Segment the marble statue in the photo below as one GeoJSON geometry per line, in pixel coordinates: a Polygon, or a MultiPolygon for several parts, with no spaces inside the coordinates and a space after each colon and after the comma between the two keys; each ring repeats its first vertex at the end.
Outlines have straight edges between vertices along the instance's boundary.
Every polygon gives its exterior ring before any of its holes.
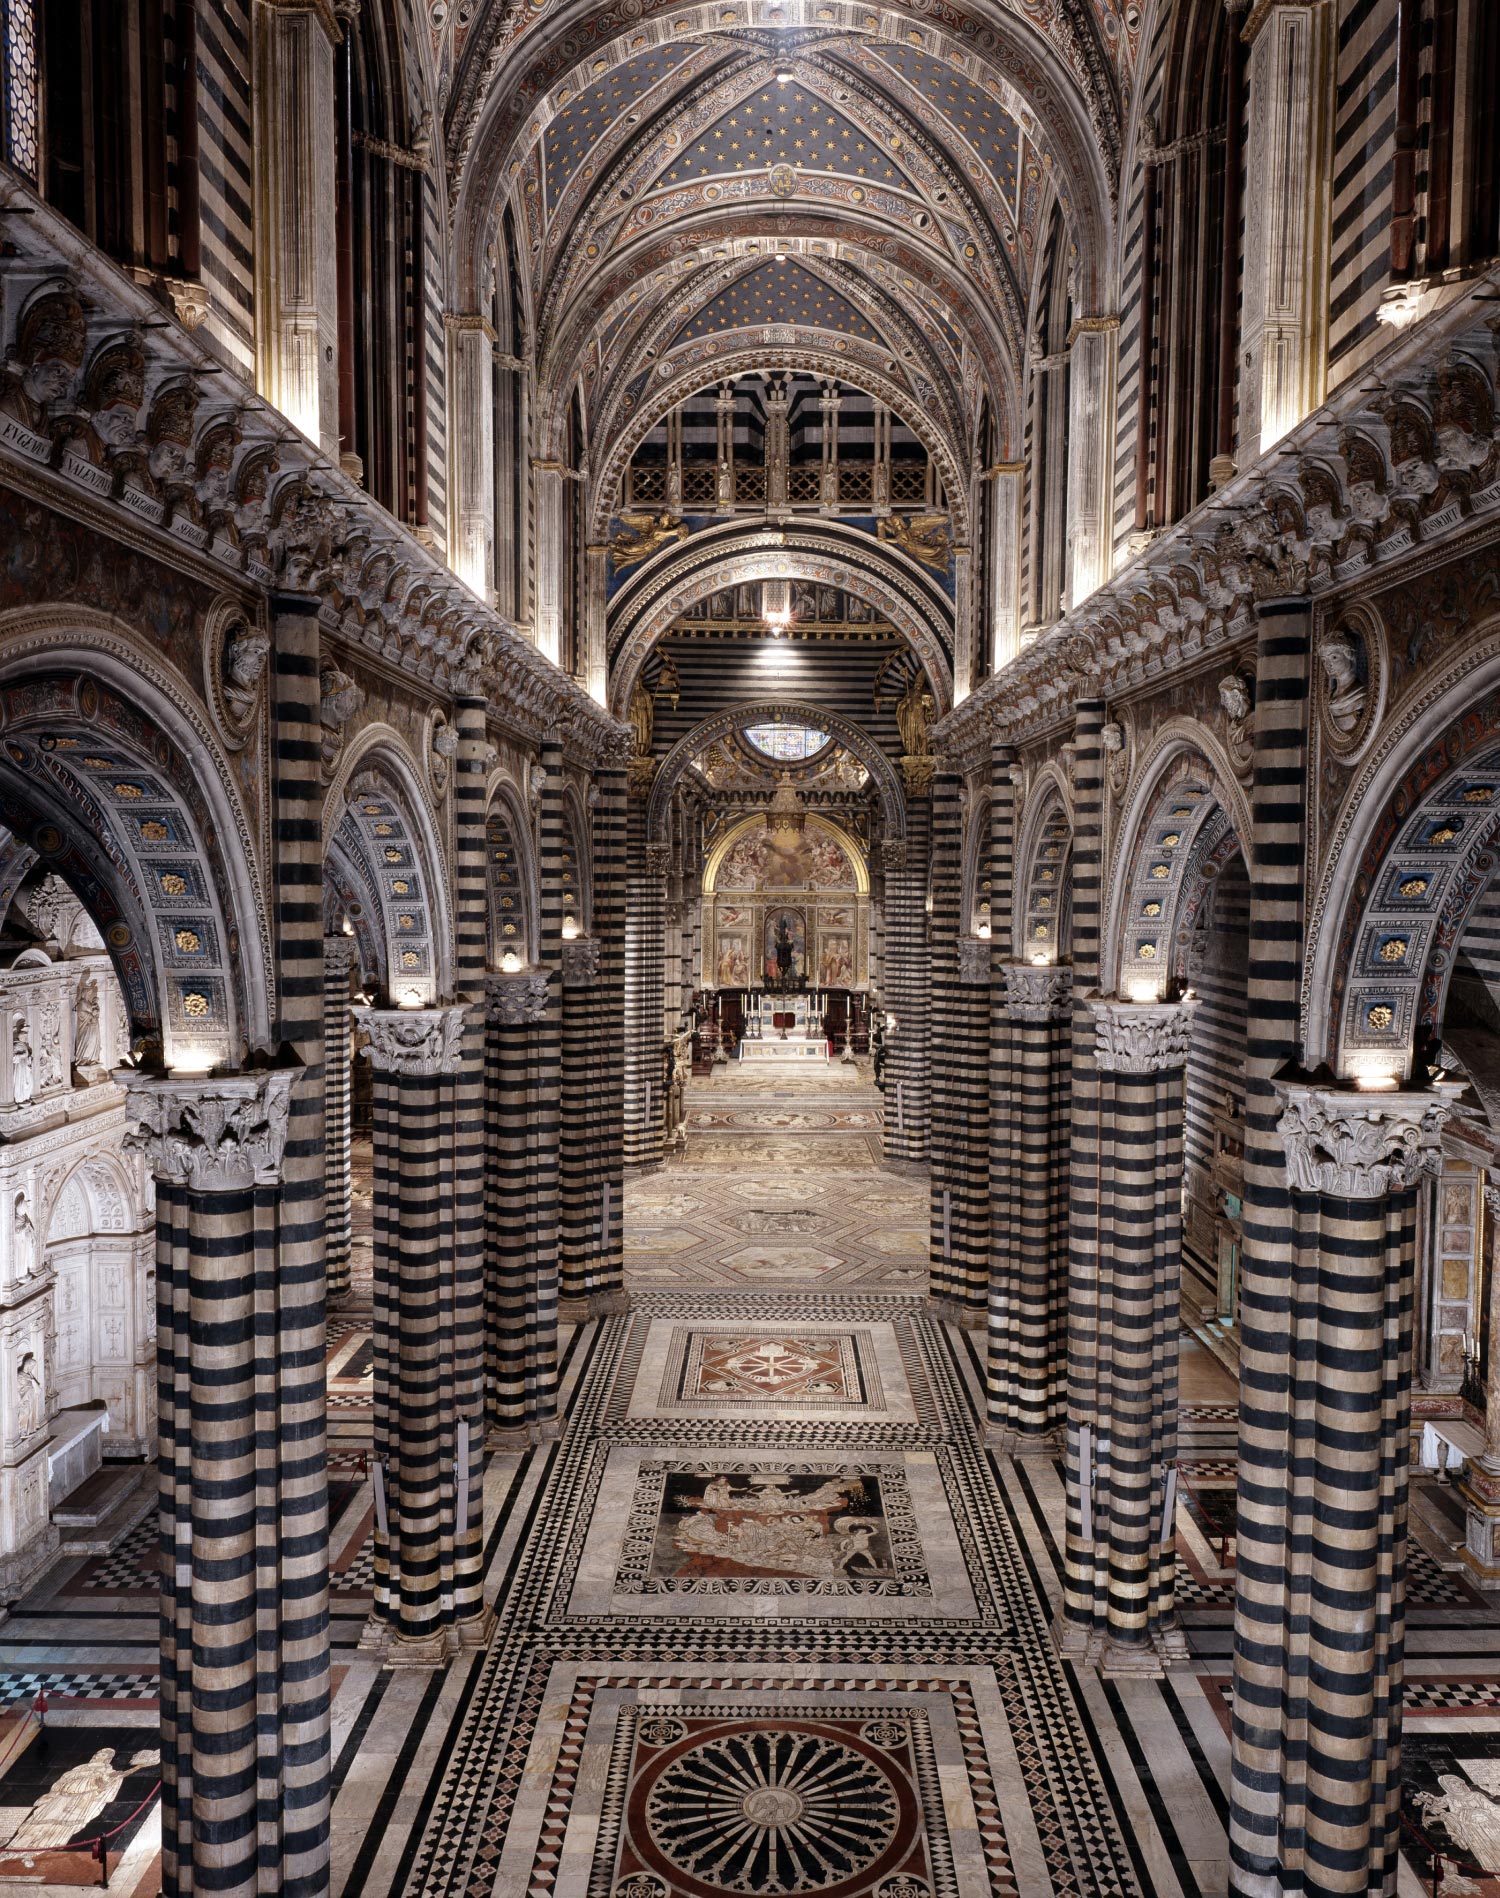
{"type": "Polygon", "coordinates": [[[11,1091],[13,1100],[20,1106],[32,1100],[35,1089],[34,1061],[28,1023],[24,1017],[18,1017],[13,1024],[12,1035],[11,1091]]]}
{"type": "Polygon", "coordinates": [[[76,1000],[72,1065],[78,1072],[99,1066],[101,1059],[101,1036],[100,1003],[97,983],[87,975],[81,982],[76,1000]]]}
{"type": "Polygon", "coordinates": [[[23,1355],[17,1369],[16,1413],[18,1437],[24,1439],[34,1434],[42,1425],[42,1382],[37,1370],[35,1353],[28,1352],[23,1355]]]}

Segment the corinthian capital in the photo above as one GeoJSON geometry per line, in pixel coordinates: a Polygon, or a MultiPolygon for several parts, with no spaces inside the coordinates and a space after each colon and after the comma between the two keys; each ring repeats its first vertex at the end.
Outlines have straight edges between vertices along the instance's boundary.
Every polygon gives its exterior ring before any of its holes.
{"type": "Polygon", "coordinates": [[[592,986],[598,978],[600,949],[597,941],[584,936],[562,942],[562,981],[566,988],[584,988],[592,986]]]}
{"type": "Polygon", "coordinates": [[[1023,963],[1005,963],[1000,971],[1004,985],[1004,1005],[1011,1016],[1022,1021],[1041,1022],[1062,1017],[1068,1012],[1071,1001],[1072,969],[1023,963]]]}
{"type": "Polygon", "coordinates": [[[209,1077],[146,1076],[124,1069],[114,1077],[126,1090],[125,1113],[135,1124],[124,1145],[145,1155],[158,1183],[183,1185],[200,1194],[242,1191],[253,1185],[273,1185],[280,1182],[295,1072],[285,1070],[209,1077]]]}
{"type": "Polygon", "coordinates": [[[466,1010],[457,1006],[427,1009],[381,1009],[362,1007],[352,1010],[356,1024],[370,1038],[366,1052],[375,1071],[411,1076],[434,1076],[456,1072],[459,1065],[466,1010]]]}
{"type": "Polygon", "coordinates": [[[959,983],[966,986],[987,986],[991,979],[991,942],[988,938],[960,937],[957,942],[957,965],[959,983]]]}
{"type": "Polygon", "coordinates": [[[545,1013],[548,999],[548,977],[544,970],[524,970],[513,973],[492,974],[486,981],[487,1008],[491,1018],[506,1026],[517,1026],[539,1021],[545,1013]]]}
{"type": "Polygon", "coordinates": [[[1286,1156],[1289,1180],[1294,1190],[1352,1199],[1377,1199],[1412,1186],[1422,1173],[1437,1165],[1439,1135],[1452,1110],[1451,1100],[1434,1093],[1398,1091],[1375,1093],[1318,1088],[1307,1084],[1278,1082],[1275,1087],[1284,1107],[1277,1127],[1286,1156]]]}
{"type": "Polygon", "coordinates": [[[1186,1064],[1192,1017],[1198,1005],[1193,1001],[1141,1003],[1101,997],[1087,1002],[1096,1025],[1096,1061],[1102,1071],[1126,1074],[1145,1074],[1164,1071],[1186,1064]]]}

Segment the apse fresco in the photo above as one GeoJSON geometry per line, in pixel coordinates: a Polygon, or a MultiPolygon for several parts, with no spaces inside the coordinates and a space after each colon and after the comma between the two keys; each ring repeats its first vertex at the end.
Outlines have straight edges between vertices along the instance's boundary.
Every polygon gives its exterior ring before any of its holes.
{"type": "Polygon", "coordinates": [[[816,988],[856,990],[866,985],[868,968],[869,906],[854,855],[860,846],[811,815],[803,831],[774,833],[759,822],[732,838],[705,892],[703,982],[721,990],[790,983],[816,988]],[[777,959],[781,920],[786,919],[785,968],[777,959]]]}

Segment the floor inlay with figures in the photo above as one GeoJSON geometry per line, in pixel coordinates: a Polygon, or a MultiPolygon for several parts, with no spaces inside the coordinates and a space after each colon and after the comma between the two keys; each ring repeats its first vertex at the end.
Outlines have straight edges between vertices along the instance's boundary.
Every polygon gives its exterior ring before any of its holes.
{"type": "MultiPolygon", "coordinates": [[[[1013,1461],[981,1446],[981,1335],[945,1326],[925,1306],[925,1185],[877,1166],[821,1171],[812,1153],[830,1132],[799,1127],[800,1169],[783,1164],[784,1116],[881,1115],[869,1077],[836,1065],[781,1103],[731,1082],[737,1126],[690,1133],[685,1154],[627,1185],[630,1308],[562,1329],[564,1427],[558,1440],[491,1456],[485,1477],[488,1585],[499,1623],[492,1644],[436,1673],[387,1670],[357,1646],[373,1586],[368,1232],[356,1193],[355,1292],[329,1321],[335,1746],[334,1890],[351,1898],[772,1898],[797,1891],[841,1898],[1206,1898],[1225,1892],[1235,1460],[1233,1379],[1199,1341],[1184,1334],[1177,1592],[1192,1659],[1163,1679],[1112,1681],[1059,1660],[1050,1639],[1062,1530],[1062,1469],[1051,1453],[1013,1461]],[[785,1269],[753,1269],[730,1255],[751,1244],[785,1269]]],[[[106,1554],[60,1562],[0,1629],[2,1684],[12,1710],[45,1696],[68,1740],[62,1763],[110,1746],[126,1797],[156,1714],[156,1540],[148,1519],[106,1554]]],[[[1456,1783],[1500,1784],[1500,1653],[1428,1510],[1410,1564],[1409,1817],[1428,1832],[1463,1821],[1445,1802],[1456,1783]]],[[[111,1888],[150,1898],[157,1818],[131,1830],[111,1888]]],[[[720,1115],[718,1079],[695,1086],[694,1116],[720,1115]]]]}

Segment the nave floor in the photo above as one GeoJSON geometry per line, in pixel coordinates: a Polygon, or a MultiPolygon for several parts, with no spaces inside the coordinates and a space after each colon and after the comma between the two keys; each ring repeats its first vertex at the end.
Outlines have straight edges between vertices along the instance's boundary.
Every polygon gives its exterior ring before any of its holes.
{"type": "MultiPolygon", "coordinates": [[[[881,1168],[878,1097],[864,1072],[837,1065],[790,1081],[730,1068],[693,1087],[686,1152],[627,1188],[628,1312],[564,1331],[564,1434],[533,1452],[492,1456],[487,1471],[488,1575],[502,1630],[488,1654],[462,1657],[441,1675],[382,1671],[355,1647],[368,1604],[372,1496],[358,1456],[370,1426],[368,1279],[329,1326],[334,1532],[334,1892],[419,1898],[681,1898],[816,1891],[826,1898],[1204,1898],[1224,1892],[1232,1571],[1220,1561],[1233,1530],[1234,1384],[1195,1341],[1184,1340],[1180,1599],[1195,1661],[1165,1681],[1106,1681],[1058,1662],[1045,1631],[1056,1594],[1062,1494],[1056,1460],[994,1458],[975,1442],[982,1341],[924,1313],[925,1184],[881,1168]]],[[[154,1745],[156,1628],[151,1523],[108,1556],[60,1564],[0,1629],[0,1705],[47,1691],[58,1759],[108,1744],[122,1764],[154,1745]]],[[[1447,1493],[1426,1494],[1412,1580],[1410,1756],[1422,1790],[1444,1771],[1500,1772],[1500,1634],[1493,1611],[1454,1575],[1441,1533],[1447,1493]]],[[[143,1897],[156,1890],[154,1813],[135,1825],[110,1889],[143,1897]]],[[[25,1808],[0,1747],[0,1841],[25,1808]]],[[[149,1766],[124,1782],[100,1829],[150,1783],[149,1766]]],[[[1445,1887],[1500,1898],[1500,1877],[1445,1887]]]]}

